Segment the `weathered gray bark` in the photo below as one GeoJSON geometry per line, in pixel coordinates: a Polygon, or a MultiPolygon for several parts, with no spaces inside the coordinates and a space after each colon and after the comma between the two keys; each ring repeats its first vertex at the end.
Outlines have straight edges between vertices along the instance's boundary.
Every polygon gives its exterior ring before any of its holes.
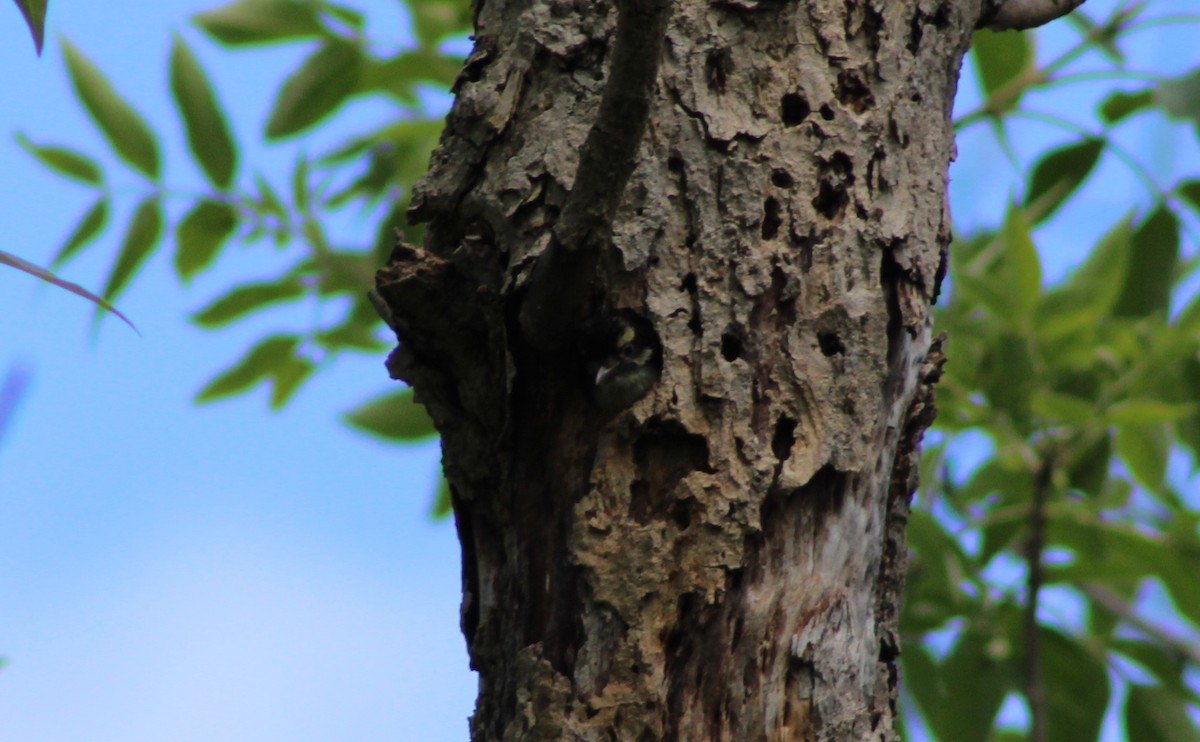
{"type": "Polygon", "coordinates": [[[928,328],[949,242],[945,174],[954,149],[949,113],[961,60],[980,12],[978,0],[676,0],[637,162],[584,305],[634,308],[652,320],[665,346],[662,382],[631,410],[608,418],[588,407],[573,350],[538,351],[521,338],[516,317],[530,271],[572,186],[579,154],[604,89],[616,11],[610,2],[560,0],[482,1],[478,10],[476,47],[461,77],[445,137],[414,199],[413,215],[430,223],[425,247],[399,246],[377,284],[394,315],[401,344],[388,363],[395,375],[412,383],[440,429],[464,561],[462,625],[482,685],[471,733],[475,740],[895,740],[898,644],[896,616],[904,569],[904,528],[920,436],[932,417],[930,390],[942,358],[928,328]]]}

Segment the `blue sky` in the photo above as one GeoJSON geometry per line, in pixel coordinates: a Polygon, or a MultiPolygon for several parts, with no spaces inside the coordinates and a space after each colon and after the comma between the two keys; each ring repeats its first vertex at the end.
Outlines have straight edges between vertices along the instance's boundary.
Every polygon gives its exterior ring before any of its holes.
{"type": "MultiPolygon", "coordinates": [[[[391,387],[379,357],[344,358],[316,378],[282,413],[267,412],[264,391],[199,408],[189,402],[202,383],[266,332],[308,321],[281,312],[219,332],[200,332],[185,317],[237,280],[268,275],[279,259],[273,253],[234,248],[215,269],[184,289],[174,279],[165,253],[155,258],[118,304],[141,329],[142,338],[112,320],[90,337],[91,305],[11,270],[0,270],[0,371],[18,364],[32,373],[31,387],[0,449],[0,653],[11,661],[0,673],[0,711],[6,738],[33,741],[289,740],[463,740],[476,688],[458,628],[459,558],[452,526],[426,517],[438,460],[437,444],[398,449],[359,436],[338,423],[338,412],[391,387]]],[[[90,200],[90,192],[50,175],[19,150],[7,133],[20,129],[37,141],[72,143],[98,155],[107,149],[69,91],[56,34],[69,36],[167,136],[167,183],[198,184],[168,99],[165,64],[172,29],[184,32],[213,77],[242,142],[256,141],[275,87],[304,51],[287,47],[252,53],[222,54],[185,26],[186,17],[213,2],[166,0],[151,3],[51,0],[47,53],[39,61],[14,8],[0,12],[0,165],[9,188],[0,203],[0,248],[45,264],[90,200]]],[[[1108,157],[1086,193],[1086,210],[1058,216],[1038,234],[1050,280],[1061,275],[1119,213],[1148,199],[1108,157]]],[[[951,188],[958,224],[995,223],[1018,177],[981,126],[962,136],[951,188]]],[[[1154,123],[1132,129],[1129,137],[1153,142],[1151,165],[1167,184],[1170,172],[1197,171],[1194,138],[1154,123]]],[[[101,287],[117,241],[111,238],[63,271],[65,277],[95,288],[101,287]]],[[[1184,70],[1200,61],[1179,56],[1177,43],[1144,43],[1138,69],[1184,70]]],[[[399,41],[402,18],[395,0],[354,2],[370,11],[373,35],[399,41]]],[[[337,116],[340,133],[365,129],[392,113],[385,105],[355,105],[337,116]]],[[[1015,145],[1026,162],[1049,141],[1067,141],[1061,132],[1033,127],[1015,145]]],[[[291,163],[295,144],[242,156],[267,172],[291,163]]],[[[361,243],[375,226],[367,218],[339,220],[336,235],[361,243]]],[[[1186,9],[1185,2],[1161,2],[1161,11],[1186,9]]],[[[962,107],[971,107],[967,69],[962,107]]]]}

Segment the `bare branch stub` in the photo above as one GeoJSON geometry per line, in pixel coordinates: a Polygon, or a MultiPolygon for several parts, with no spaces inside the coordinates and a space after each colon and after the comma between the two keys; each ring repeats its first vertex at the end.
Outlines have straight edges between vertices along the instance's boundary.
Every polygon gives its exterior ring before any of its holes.
{"type": "Polygon", "coordinates": [[[670,0],[624,0],[618,4],[619,10],[611,67],[596,119],[583,145],[574,182],[549,245],[535,266],[519,318],[526,340],[539,349],[552,350],[562,346],[578,320],[602,250],[609,244],[614,216],[629,178],[635,167],[637,149],[643,138],[671,5],[670,0]]]}
{"type": "Polygon", "coordinates": [[[1087,0],[1003,0],[993,14],[981,21],[980,26],[994,31],[1023,30],[1038,27],[1066,15],[1082,5],[1087,0]]]}

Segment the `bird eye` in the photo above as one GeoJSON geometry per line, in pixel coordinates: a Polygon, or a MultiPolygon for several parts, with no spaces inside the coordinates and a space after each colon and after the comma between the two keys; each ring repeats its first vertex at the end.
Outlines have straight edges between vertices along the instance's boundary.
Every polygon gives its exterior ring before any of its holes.
{"type": "Polygon", "coordinates": [[[628,360],[633,358],[638,354],[638,349],[632,344],[625,344],[619,349],[619,353],[622,359],[628,360]]]}

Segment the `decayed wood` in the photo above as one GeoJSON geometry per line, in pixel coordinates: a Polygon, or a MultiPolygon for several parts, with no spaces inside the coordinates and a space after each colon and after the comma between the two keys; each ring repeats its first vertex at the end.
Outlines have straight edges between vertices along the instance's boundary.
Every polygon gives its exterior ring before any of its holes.
{"type": "Polygon", "coordinates": [[[430,222],[424,247],[399,245],[377,283],[402,340],[388,367],[414,387],[440,429],[464,563],[462,626],[482,685],[471,727],[474,740],[895,740],[897,669],[896,607],[903,576],[903,532],[920,436],[932,418],[931,388],[943,357],[929,332],[929,312],[943,274],[948,231],[945,173],[954,148],[948,114],[962,57],[980,12],[977,1],[675,0],[637,165],[621,197],[615,228],[581,302],[586,312],[610,306],[636,309],[652,321],[664,344],[662,383],[628,412],[605,416],[588,406],[573,349],[539,350],[523,340],[516,319],[532,265],[551,239],[605,86],[616,11],[608,1],[479,2],[476,45],[458,82],[445,136],[413,198],[412,217],[430,222]]]}

